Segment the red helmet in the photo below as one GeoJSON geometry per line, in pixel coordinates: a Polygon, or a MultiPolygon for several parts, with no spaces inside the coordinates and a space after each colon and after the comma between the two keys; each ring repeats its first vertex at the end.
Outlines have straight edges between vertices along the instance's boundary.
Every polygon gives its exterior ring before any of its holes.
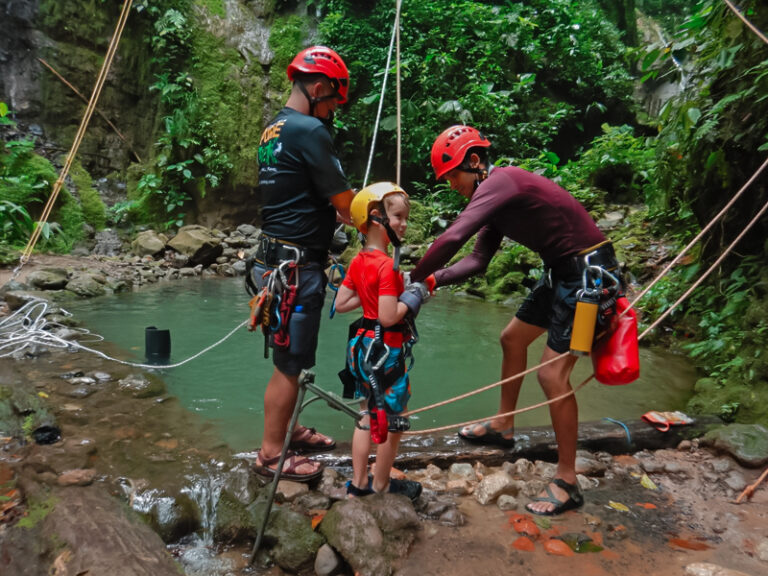
{"type": "Polygon", "coordinates": [[[349,81],[349,72],[344,62],[334,50],[323,46],[312,46],[298,53],[286,70],[289,80],[294,81],[294,77],[297,73],[304,74],[322,74],[328,77],[336,90],[339,97],[339,104],[346,103],[349,81]]]}
{"type": "Polygon", "coordinates": [[[464,160],[467,150],[476,147],[490,147],[492,143],[475,128],[463,125],[455,125],[445,130],[435,139],[431,151],[431,163],[435,173],[436,179],[440,180],[445,174],[459,166],[464,160]]]}

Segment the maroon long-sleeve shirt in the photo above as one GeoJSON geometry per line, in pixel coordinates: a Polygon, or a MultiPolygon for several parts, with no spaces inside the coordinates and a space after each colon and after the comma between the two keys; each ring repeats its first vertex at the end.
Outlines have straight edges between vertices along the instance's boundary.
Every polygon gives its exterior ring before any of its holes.
{"type": "Polygon", "coordinates": [[[568,192],[550,180],[517,167],[493,168],[487,179],[480,184],[466,207],[447,230],[437,238],[411,273],[413,281],[419,281],[434,273],[438,285],[458,283],[486,269],[504,237],[521,244],[538,253],[546,265],[554,268],[565,258],[605,240],[604,236],[583,206],[568,192]],[[461,260],[448,268],[442,268],[460,248],[477,232],[477,238],[473,251],[461,260]]]}

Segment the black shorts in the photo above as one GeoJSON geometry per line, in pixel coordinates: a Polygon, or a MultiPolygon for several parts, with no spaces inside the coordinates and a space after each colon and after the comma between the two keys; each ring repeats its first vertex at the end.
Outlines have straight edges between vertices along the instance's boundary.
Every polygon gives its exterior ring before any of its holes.
{"type": "Polygon", "coordinates": [[[533,288],[517,312],[516,317],[529,324],[543,328],[548,331],[547,345],[557,353],[569,352],[570,348],[570,343],[578,291],[582,288],[582,277],[574,275],[564,278],[553,277],[550,282],[550,276],[545,274],[533,288]]]}
{"type": "MultiPolygon", "coordinates": [[[[299,268],[299,282],[295,306],[289,321],[290,346],[286,349],[273,347],[273,364],[285,375],[296,376],[304,369],[312,368],[316,362],[316,352],[323,304],[325,298],[327,279],[323,267],[318,263],[310,263],[299,268]]],[[[266,281],[262,277],[267,269],[262,264],[255,262],[251,272],[251,279],[260,291],[266,281]]]]}

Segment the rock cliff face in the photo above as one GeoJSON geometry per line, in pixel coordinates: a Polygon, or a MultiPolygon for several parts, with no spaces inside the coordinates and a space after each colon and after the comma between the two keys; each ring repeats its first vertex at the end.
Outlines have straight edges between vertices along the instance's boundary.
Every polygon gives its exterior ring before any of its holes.
{"type": "MultiPolygon", "coordinates": [[[[256,150],[262,127],[282,104],[288,86],[284,76],[286,55],[301,46],[309,29],[306,15],[275,15],[273,3],[238,0],[191,0],[187,2],[165,2],[155,5],[182,11],[193,32],[187,46],[188,53],[178,69],[189,75],[199,102],[195,118],[185,116],[184,121],[203,123],[212,142],[228,156],[233,168],[214,190],[190,185],[191,206],[187,207],[188,222],[216,225],[258,221],[258,207],[256,150]]],[[[121,11],[122,2],[105,3],[92,0],[0,0],[0,100],[7,104],[18,126],[1,137],[34,136],[37,150],[58,165],[72,144],[121,11]]],[[[130,199],[139,176],[159,164],[153,163],[166,127],[166,118],[175,112],[161,105],[158,92],[149,87],[158,80],[150,39],[156,34],[157,14],[152,16],[135,1],[100,99],[77,156],[95,181],[106,176],[128,183],[123,191],[130,199]]],[[[126,198],[104,198],[108,206],[126,198]]]]}
{"type": "MultiPolygon", "coordinates": [[[[7,0],[0,5],[4,29],[0,44],[0,96],[16,114],[15,118],[21,130],[32,134],[52,157],[69,149],[87,104],[72,88],[86,98],[90,97],[121,6],[78,0],[62,3],[45,0],[7,0]],[[66,85],[55,73],[70,83],[73,88],[66,85]]],[[[94,176],[123,170],[138,157],[146,157],[151,147],[157,106],[154,97],[147,89],[149,77],[149,56],[142,47],[143,22],[135,21],[134,25],[126,27],[122,41],[98,104],[99,113],[94,115],[80,149],[81,162],[94,176]],[[122,139],[103,117],[108,118],[122,134],[122,139]]]]}

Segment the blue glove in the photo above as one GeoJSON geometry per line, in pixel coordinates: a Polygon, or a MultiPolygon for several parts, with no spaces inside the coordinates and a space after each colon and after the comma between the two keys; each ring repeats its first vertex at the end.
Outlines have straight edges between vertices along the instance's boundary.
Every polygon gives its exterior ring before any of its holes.
{"type": "Polygon", "coordinates": [[[400,296],[399,301],[405,304],[414,318],[417,316],[422,304],[429,296],[429,292],[425,284],[421,282],[413,282],[408,285],[400,296]]]}

